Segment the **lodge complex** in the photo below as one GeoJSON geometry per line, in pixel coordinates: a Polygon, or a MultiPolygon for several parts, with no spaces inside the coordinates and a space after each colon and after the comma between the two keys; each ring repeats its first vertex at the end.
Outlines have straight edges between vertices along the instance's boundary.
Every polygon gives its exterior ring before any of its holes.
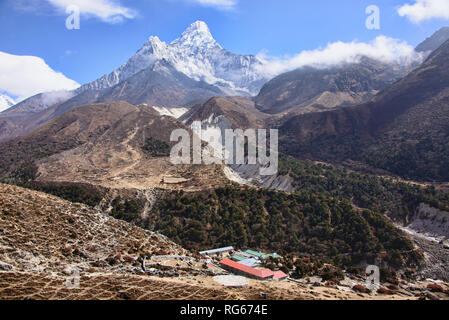
{"type": "MultiPolygon", "coordinates": [[[[258,268],[262,263],[271,257],[276,259],[281,257],[277,253],[269,254],[265,254],[252,250],[248,250],[243,252],[237,252],[228,258],[225,258],[220,261],[220,267],[228,272],[239,275],[258,280],[273,280],[282,281],[287,279],[288,275],[281,271],[274,271],[264,268],[258,268]]],[[[233,247],[223,248],[200,252],[201,255],[213,256],[214,255],[229,254],[235,251],[233,247]]]]}

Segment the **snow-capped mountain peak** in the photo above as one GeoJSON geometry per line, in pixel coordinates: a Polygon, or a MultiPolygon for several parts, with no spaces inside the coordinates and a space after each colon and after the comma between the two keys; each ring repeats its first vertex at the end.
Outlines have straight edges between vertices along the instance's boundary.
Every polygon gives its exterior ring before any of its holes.
{"type": "Polygon", "coordinates": [[[185,30],[184,34],[194,33],[196,32],[205,34],[210,36],[211,38],[212,36],[210,30],[207,24],[203,21],[197,21],[193,23],[185,30]]]}
{"type": "Polygon", "coordinates": [[[194,47],[198,48],[203,47],[217,47],[223,49],[213,37],[211,33],[209,28],[205,22],[201,21],[197,21],[192,24],[182,33],[181,37],[172,42],[170,46],[185,47],[190,47],[190,48],[194,47]]]}
{"type": "Polygon", "coordinates": [[[264,62],[254,56],[247,56],[234,54],[222,48],[212,35],[209,28],[205,22],[197,21],[192,24],[184,31],[180,37],[169,44],[160,40],[157,36],[150,37],[139,51],[119,68],[97,80],[78,89],[77,94],[89,90],[97,90],[109,88],[127,79],[141,71],[154,66],[156,62],[164,60],[178,71],[195,80],[202,81],[220,88],[225,94],[232,95],[256,95],[263,84],[268,80],[259,71],[264,62]]]}

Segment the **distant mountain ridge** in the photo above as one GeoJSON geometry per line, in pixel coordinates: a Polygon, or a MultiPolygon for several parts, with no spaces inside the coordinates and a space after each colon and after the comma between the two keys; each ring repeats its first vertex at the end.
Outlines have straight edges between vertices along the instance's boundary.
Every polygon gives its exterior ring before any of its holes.
{"type": "Polygon", "coordinates": [[[356,105],[367,101],[376,94],[404,76],[415,66],[383,63],[363,56],[358,63],[348,63],[329,68],[321,69],[310,67],[304,67],[281,75],[271,80],[263,86],[260,92],[255,98],[256,106],[261,111],[273,114],[289,111],[296,113],[306,113],[327,110],[342,106],[356,105]]]}
{"type": "Polygon", "coordinates": [[[443,27],[436,32],[430,37],[425,40],[417,46],[415,50],[418,52],[432,52],[437,49],[442,45],[448,40],[449,40],[449,27],[443,27]]]}
{"type": "MultiPolygon", "coordinates": [[[[386,63],[365,57],[360,57],[360,62],[347,63],[328,68],[303,67],[280,75],[267,82],[255,98],[256,106],[259,110],[272,114],[287,112],[298,114],[326,111],[338,107],[356,105],[366,102],[382,90],[388,87],[405,76],[409,72],[418,66],[417,62],[407,65],[396,63],[386,63]]],[[[426,57],[432,52],[436,50],[449,39],[449,27],[443,27],[416,47],[415,51],[421,53],[426,57]]]]}
{"type": "Polygon", "coordinates": [[[181,107],[192,100],[199,99],[206,97],[222,96],[223,92],[218,88],[201,81],[194,80],[179,72],[172,66],[164,60],[156,62],[153,66],[141,71],[129,78],[112,87],[101,90],[87,90],[60,104],[48,110],[53,110],[54,116],[58,116],[75,107],[87,104],[107,102],[125,101],[134,105],[143,104],[141,103],[163,107],[181,107]]]}
{"type": "Polygon", "coordinates": [[[373,98],[370,102],[358,106],[337,109],[332,111],[302,115],[290,118],[280,128],[282,150],[299,158],[310,158],[324,161],[337,162],[352,160],[391,172],[407,179],[415,179],[427,181],[449,181],[449,113],[449,84],[446,79],[449,71],[449,41],[446,41],[441,47],[434,51],[424,63],[405,77],[373,98]]]}

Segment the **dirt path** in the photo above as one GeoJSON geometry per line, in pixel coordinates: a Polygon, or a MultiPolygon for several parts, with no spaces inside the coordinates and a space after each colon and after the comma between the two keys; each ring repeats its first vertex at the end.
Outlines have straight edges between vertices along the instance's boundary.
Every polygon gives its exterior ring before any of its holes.
{"type": "Polygon", "coordinates": [[[136,126],[132,133],[121,143],[121,146],[127,150],[125,152],[128,156],[129,154],[128,161],[130,164],[126,166],[119,169],[111,169],[108,174],[105,178],[114,180],[115,179],[119,179],[126,173],[128,173],[137,166],[142,158],[142,156],[140,152],[131,147],[130,143],[135,137],[139,129],[137,126],[136,126]]]}

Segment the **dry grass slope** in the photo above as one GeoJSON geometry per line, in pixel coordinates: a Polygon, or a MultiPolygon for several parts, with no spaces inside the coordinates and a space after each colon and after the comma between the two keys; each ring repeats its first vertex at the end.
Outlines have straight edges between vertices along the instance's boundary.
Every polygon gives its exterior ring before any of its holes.
{"type": "Polygon", "coordinates": [[[11,266],[13,271],[43,273],[47,274],[51,273],[63,275],[67,267],[77,267],[81,272],[85,271],[94,272],[98,270],[102,272],[132,272],[136,268],[141,268],[138,260],[141,255],[151,255],[161,250],[171,254],[186,254],[186,251],[163,236],[159,234],[146,231],[126,222],[114,219],[99,211],[94,210],[80,204],[73,204],[49,195],[7,185],[0,185],[0,261],[11,266]]]}

